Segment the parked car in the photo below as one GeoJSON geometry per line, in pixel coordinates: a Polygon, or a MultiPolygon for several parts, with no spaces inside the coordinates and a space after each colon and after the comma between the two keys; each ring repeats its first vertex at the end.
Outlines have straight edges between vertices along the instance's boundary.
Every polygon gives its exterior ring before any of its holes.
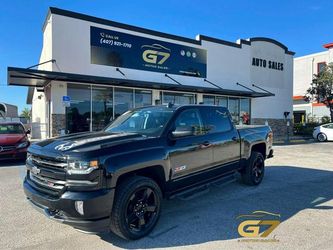
{"type": "Polygon", "coordinates": [[[315,127],[313,131],[313,137],[319,141],[321,142],[328,141],[333,141],[333,123],[329,123],[319,126],[315,127]]]}
{"type": "Polygon", "coordinates": [[[273,136],[270,126],[251,126],[237,127],[233,124],[228,110],[223,107],[200,105],[175,106],[169,105],[138,108],[123,114],[101,132],[79,133],[42,141],[29,146],[26,164],[27,172],[24,182],[24,190],[28,200],[36,208],[52,219],[72,226],[80,230],[89,232],[112,231],[121,237],[127,239],[136,239],[146,236],[155,226],[160,215],[162,198],[170,198],[190,190],[194,191],[227,176],[229,177],[239,170],[244,182],[249,185],[259,185],[264,177],[264,160],[273,156],[272,142],[273,136]]]}
{"type": "Polygon", "coordinates": [[[25,130],[23,124],[19,122],[2,122],[0,125],[0,160],[19,159],[26,159],[27,149],[29,147],[30,143],[27,136],[30,132],[30,130],[25,130]]]}

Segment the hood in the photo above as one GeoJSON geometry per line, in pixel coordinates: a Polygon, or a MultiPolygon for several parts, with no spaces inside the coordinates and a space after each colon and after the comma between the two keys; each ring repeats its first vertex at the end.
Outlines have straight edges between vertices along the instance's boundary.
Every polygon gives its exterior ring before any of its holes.
{"type": "Polygon", "coordinates": [[[63,136],[58,138],[48,139],[32,145],[32,148],[38,149],[46,152],[51,153],[51,152],[64,155],[69,152],[84,152],[96,150],[103,148],[110,147],[115,145],[133,141],[145,138],[144,136],[138,134],[132,133],[119,133],[97,132],[84,132],[86,133],[81,133],[63,136]]]}
{"type": "Polygon", "coordinates": [[[22,140],[25,140],[26,136],[23,134],[1,134],[0,137],[0,144],[1,146],[10,145],[14,145],[18,143],[22,140]]]}

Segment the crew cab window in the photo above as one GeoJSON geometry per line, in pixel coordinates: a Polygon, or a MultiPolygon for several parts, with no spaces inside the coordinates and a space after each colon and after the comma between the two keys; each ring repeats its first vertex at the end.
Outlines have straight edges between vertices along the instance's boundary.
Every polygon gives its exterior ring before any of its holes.
{"type": "Polygon", "coordinates": [[[216,108],[204,108],[202,114],[203,119],[205,127],[205,129],[208,133],[225,132],[230,130],[233,128],[231,123],[229,114],[226,109],[216,108]]]}
{"type": "Polygon", "coordinates": [[[175,122],[175,128],[180,130],[184,128],[188,128],[189,127],[193,129],[194,133],[194,135],[200,135],[204,133],[203,128],[203,124],[202,120],[200,116],[200,112],[196,109],[187,109],[189,110],[185,110],[180,113],[175,122]]]}

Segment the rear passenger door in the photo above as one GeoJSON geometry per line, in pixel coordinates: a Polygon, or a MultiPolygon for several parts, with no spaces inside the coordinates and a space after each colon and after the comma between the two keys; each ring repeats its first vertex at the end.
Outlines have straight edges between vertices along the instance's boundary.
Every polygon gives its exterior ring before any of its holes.
{"type": "Polygon", "coordinates": [[[213,158],[212,165],[216,166],[223,165],[223,172],[225,172],[238,168],[239,164],[240,156],[240,143],[239,136],[238,132],[232,122],[231,123],[230,115],[227,109],[222,107],[202,107],[201,112],[205,128],[207,132],[207,141],[209,141],[212,146],[213,154],[213,158]]]}

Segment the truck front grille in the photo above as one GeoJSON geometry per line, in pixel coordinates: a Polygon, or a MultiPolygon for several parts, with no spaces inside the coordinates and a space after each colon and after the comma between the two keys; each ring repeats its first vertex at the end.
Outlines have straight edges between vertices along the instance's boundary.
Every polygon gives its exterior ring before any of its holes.
{"type": "Polygon", "coordinates": [[[59,160],[52,159],[38,156],[31,155],[30,158],[33,163],[39,166],[48,168],[52,168],[63,169],[66,167],[67,163],[67,162],[59,160]]]}
{"type": "Polygon", "coordinates": [[[30,184],[35,188],[41,192],[43,192],[49,195],[55,196],[59,196],[65,191],[66,185],[66,177],[65,166],[68,164],[64,161],[38,156],[30,155],[27,160],[27,179],[30,184]]]}

